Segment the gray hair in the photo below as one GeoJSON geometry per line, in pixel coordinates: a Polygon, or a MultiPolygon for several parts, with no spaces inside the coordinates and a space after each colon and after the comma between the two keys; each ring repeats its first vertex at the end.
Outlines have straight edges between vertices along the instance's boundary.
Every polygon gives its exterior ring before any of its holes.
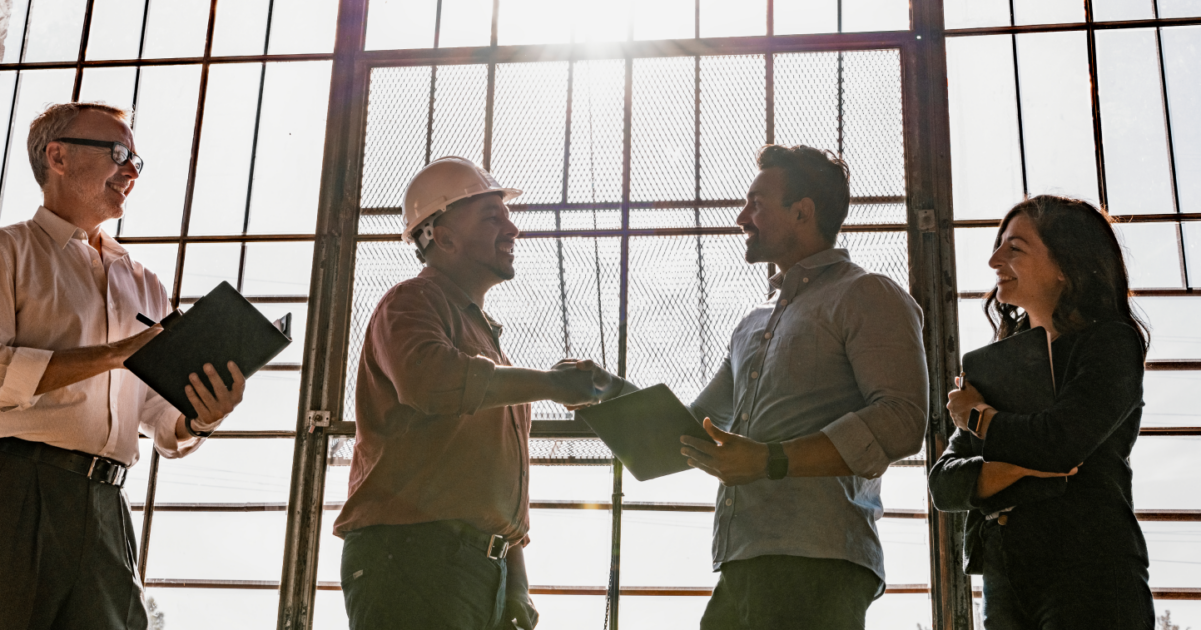
{"type": "Polygon", "coordinates": [[[27,141],[28,154],[35,179],[40,186],[45,186],[49,167],[46,155],[46,146],[61,135],[82,111],[89,109],[98,110],[112,115],[123,122],[128,123],[132,117],[132,111],[100,102],[74,102],[68,103],[52,104],[32,121],[27,141]]]}

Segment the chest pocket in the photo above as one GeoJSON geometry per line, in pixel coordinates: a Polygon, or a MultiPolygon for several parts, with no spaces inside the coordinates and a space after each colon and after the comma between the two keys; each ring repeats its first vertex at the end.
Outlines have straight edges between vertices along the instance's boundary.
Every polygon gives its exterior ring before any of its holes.
{"type": "Polygon", "coordinates": [[[795,386],[805,389],[821,367],[820,344],[819,337],[821,333],[817,326],[809,322],[795,328],[788,336],[781,338],[776,350],[773,367],[777,373],[784,375],[795,386]]]}

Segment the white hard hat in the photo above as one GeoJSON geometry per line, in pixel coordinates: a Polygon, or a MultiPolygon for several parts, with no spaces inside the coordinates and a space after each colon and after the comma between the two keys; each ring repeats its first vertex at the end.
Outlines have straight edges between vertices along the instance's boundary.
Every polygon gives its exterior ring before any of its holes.
{"type": "Polygon", "coordinates": [[[446,210],[447,206],[459,200],[483,194],[497,192],[503,193],[503,201],[507,202],[521,194],[521,190],[502,187],[491,174],[467,159],[453,156],[448,156],[434,160],[415,175],[404,192],[402,236],[407,243],[418,243],[423,250],[432,238],[432,228],[434,219],[446,210]]]}

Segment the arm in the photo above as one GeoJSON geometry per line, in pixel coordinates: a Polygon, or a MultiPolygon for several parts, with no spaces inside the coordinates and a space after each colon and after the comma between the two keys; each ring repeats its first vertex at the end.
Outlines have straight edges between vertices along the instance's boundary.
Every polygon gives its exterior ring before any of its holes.
{"type": "MultiPolygon", "coordinates": [[[[506,556],[507,570],[506,597],[504,613],[506,622],[514,623],[516,627],[525,630],[532,630],[538,622],[539,615],[529,595],[529,586],[524,559],[523,547],[519,545],[510,548],[506,556]]],[[[510,628],[514,626],[502,624],[501,628],[510,628]]]]}
{"type": "Polygon", "coordinates": [[[50,359],[40,380],[36,391],[38,395],[67,386],[115,369],[121,369],[125,360],[163,330],[161,326],[156,325],[140,333],[114,343],[65,350],[55,351],[50,359]]]}
{"type": "Polygon", "coordinates": [[[1031,414],[1006,413],[1003,409],[991,416],[980,431],[984,440],[983,454],[986,460],[1008,463],[1035,470],[1067,474],[1082,462],[1142,403],[1143,358],[1141,342],[1133,329],[1121,323],[1096,324],[1075,346],[1073,362],[1078,367],[1063,383],[1053,406],[1042,412],[1031,414]]]}

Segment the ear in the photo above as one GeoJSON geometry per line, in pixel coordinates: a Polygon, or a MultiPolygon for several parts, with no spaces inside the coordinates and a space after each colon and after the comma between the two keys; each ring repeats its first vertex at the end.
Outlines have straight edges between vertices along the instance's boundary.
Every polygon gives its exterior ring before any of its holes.
{"type": "Polygon", "coordinates": [[[433,242],[435,246],[448,252],[454,252],[457,246],[454,238],[453,231],[444,225],[435,225],[433,228],[433,242]]]}
{"type": "Polygon", "coordinates": [[[54,172],[61,176],[65,174],[67,157],[67,147],[63,144],[59,142],[51,142],[45,147],[46,156],[49,170],[54,172]]]}
{"type": "Polygon", "coordinates": [[[789,210],[796,218],[799,223],[808,223],[814,221],[816,216],[815,204],[811,198],[805,197],[791,204],[789,210]]]}

